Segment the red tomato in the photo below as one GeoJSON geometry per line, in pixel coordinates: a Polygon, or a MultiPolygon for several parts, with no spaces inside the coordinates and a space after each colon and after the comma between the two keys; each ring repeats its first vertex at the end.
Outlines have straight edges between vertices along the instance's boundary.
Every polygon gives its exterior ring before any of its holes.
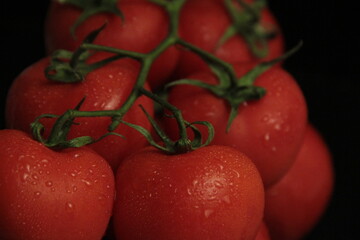
{"type": "Polygon", "coordinates": [[[331,155],[323,139],[319,134],[316,129],[309,125],[307,129],[304,142],[294,164],[287,174],[275,185],[266,191],[266,196],[265,219],[271,235],[273,239],[290,240],[300,239],[314,227],[324,212],[330,199],[333,187],[334,176],[331,155]]]}
{"type": "Polygon", "coordinates": [[[104,234],[111,215],[114,195],[114,178],[111,168],[102,157],[87,148],[68,149],[60,152],[53,151],[33,140],[25,133],[15,130],[0,130],[0,190],[1,194],[0,203],[0,239],[35,240],[35,239],[70,240],[74,239],[99,240],[104,234]]]}
{"type": "MultiPolygon", "coordinates": [[[[283,37],[281,33],[277,22],[271,13],[266,7],[261,13],[261,25],[265,27],[274,27],[278,32],[275,38],[269,41],[269,54],[264,58],[260,59],[252,54],[244,38],[238,35],[234,36],[229,39],[222,45],[217,47],[219,41],[227,29],[231,24],[232,21],[224,6],[223,0],[219,1],[211,0],[191,0],[186,3],[181,13],[180,22],[180,34],[183,39],[205,50],[230,63],[255,61],[264,60],[270,60],[282,55],[284,51],[283,37]]],[[[202,69],[206,68],[206,64],[202,61],[200,57],[189,51],[181,51],[180,57],[176,72],[178,77],[183,77],[202,69]]]]}
{"type": "MultiPolygon", "coordinates": [[[[211,122],[215,129],[215,137],[212,144],[221,145],[226,145],[234,147],[246,154],[253,160],[260,172],[265,185],[269,186],[277,181],[283,176],[293,163],[301,145],[307,122],[307,109],[304,97],[301,90],[291,75],[280,67],[273,67],[265,72],[256,79],[255,85],[260,86],[266,89],[267,93],[262,99],[254,101],[247,102],[241,105],[237,116],[234,120],[228,133],[225,130],[230,111],[229,104],[223,99],[217,97],[208,91],[195,86],[185,85],[174,86],[169,93],[169,102],[181,109],[184,117],[189,122],[201,120],[211,122]]],[[[197,79],[212,84],[216,83],[216,78],[211,74],[207,72],[202,72],[189,76],[190,79],[197,79]]],[[[178,131],[173,119],[165,118],[164,123],[165,129],[167,129],[170,136],[174,137],[178,135],[178,131]]],[[[239,77],[252,68],[252,64],[240,64],[235,67],[239,77]]],[[[206,132],[203,128],[204,137],[206,137],[206,132]]]]}
{"type": "Polygon", "coordinates": [[[171,155],[165,154],[151,147],[146,148],[126,159],[118,170],[116,178],[116,199],[114,209],[114,227],[117,239],[148,239],[188,239],[209,239],[220,240],[241,239],[245,240],[254,238],[261,223],[263,214],[263,187],[260,175],[251,160],[235,149],[224,146],[209,146],[188,153],[177,155],[171,155]]]}
{"type": "Polygon", "coordinates": [[[257,235],[255,239],[256,240],[270,240],[270,236],[268,230],[268,229],[265,223],[262,223],[257,235]]]}
{"type": "MultiPolygon", "coordinates": [[[[21,73],[15,80],[9,91],[7,100],[6,111],[6,115],[7,127],[18,129],[29,132],[29,124],[34,121],[36,117],[42,114],[49,113],[61,115],[68,109],[72,109],[79,103],[82,98],[87,97],[80,110],[86,111],[118,109],[124,103],[133,87],[138,73],[138,65],[132,61],[126,59],[113,62],[91,72],[87,75],[85,80],[81,83],[69,84],[59,83],[48,80],[44,74],[44,69],[49,65],[49,58],[44,58],[31,66],[21,73]]],[[[125,136],[126,140],[116,136],[109,136],[96,143],[89,146],[106,159],[112,167],[115,170],[124,157],[142,147],[148,144],[145,138],[135,130],[125,126],[119,126],[116,132],[125,136]]],[[[70,138],[82,136],[90,136],[97,138],[106,133],[111,120],[109,117],[78,118],[75,121],[81,125],[73,125],[69,134],[70,138]]],[[[125,116],[124,120],[144,127],[150,130],[150,124],[142,111],[137,105],[142,104],[151,114],[153,110],[153,104],[151,100],[142,96],[136,101],[134,105],[125,116]]],[[[43,122],[47,130],[46,136],[55,120],[44,119],[43,122]]],[[[99,59],[102,55],[96,55],[91,60],[99,59]]]]}
{"type": "MultiPolygon", "coordinates": [[[[122,21],[120,17],[114,14],[106,14],[104,13],[95,15],[89,18],[76,29],[76,40],[71,35],[69,29],[79,17],[81,13],[80,9],[71,5],[65,4],[61,4],[56,1],[51,2],[46,21],[45,31],[46,41],[46,46],[49,53],[57,49],[75,50],[81,43],[85,36],[94,30],[100,28],[104,23],[108,23],[106,27],[98,36],[93,43],[138,52],[147,53],[154,49],[165,37],[168,31],[168,18],[165,11],[159,6],[149,1],[137,1],[118,1],[117,7],[122,11],[125,21],[122,21]]],[[[160,86],[165,79],[170,75],[176,64],[178,59],[178,52],[175,47],[171,47],[162,54],[155,62],[150,72],[149,79],[152,88],[156,88],[160,86]]]]}

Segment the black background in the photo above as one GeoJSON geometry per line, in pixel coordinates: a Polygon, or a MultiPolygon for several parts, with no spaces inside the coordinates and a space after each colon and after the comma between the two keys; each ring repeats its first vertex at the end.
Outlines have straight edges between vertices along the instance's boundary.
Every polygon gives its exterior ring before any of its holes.
{"type": "MultiPolygon", "coordinates": [[[[333,154],[336,173],[336,183],[333,198],[327,211],[320,222],[306,239],[312,240],[327,239],[340,239],[351,240],[360,239],[359,208],[358,204],[360,187],[359,172],[360,166],[359,161],[360,149],[359,112],[360,70],[359,53],[360,55],[359,9],[351,5],[356,1],[306,0],[298,1],[276,0],[269,0],[269,6],[278,20],[285,35],[287,50],[296,45],[299,40],[304,40],[304,45],[301,51],[288,60],[284,67],[294,75],[303,90],[309,106],[309,119],[319,130],[325,138],[333,154]]],[[[0,6],[1,16],[0,26],[1,39],[0,89],[1,93],[0,110],[3,114],[6,94],[11,82],[23,69],[44,56],[44,50],[43,25],[49,1],[2,1],[0,6]]],[[[1,115],[0,127],[4,129],[3,115],[1,115]]]]}

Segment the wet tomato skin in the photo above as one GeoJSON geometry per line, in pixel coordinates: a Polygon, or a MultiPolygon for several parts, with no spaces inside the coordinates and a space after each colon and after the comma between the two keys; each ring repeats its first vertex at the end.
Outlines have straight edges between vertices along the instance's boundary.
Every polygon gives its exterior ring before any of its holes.
{"type": "Polygon", "coordinates": [[[262,220],[263,210],[263,186],[259,173],[249,158],[232,148],[223,146],[211,146],[198,149],[192,152],[176,155],[167,155],[152,148],[147,148],[129,157],[118,170],[116,178],[117,190],[117,197],[114,209],[114,227],[117,239],[197,239],[254,239],[262,220]]]}
{"type": "MultiPolygon", "coordinates": [[[[291,166],[301,145],[306,128],[307,118],[307,107],[302,91],[292,76],[279,66],[275,66],[263,73],[256,79],[255,84],[266,89],[266,95],[259,100],[244,102],[239,108],[238,114],[231,126],[229,132],[226,132],[226,125],[230,111],[229,105],[225,100],[214,95],[208,91],[195,86],[185,85],[174,86],[169,93],[169,102],[181,109],[184,117],[189,122],[201,120],[211,122],[215,129],[215,137],[211,144],[232,146],[246,154],[253,160],[262,176],[266,188],[273,184],[281,178],[291,166]]],[[[217,80],[214,75],[206,71],[202,71],[188,76],[189,79],[195,79],[212,84],[216,84],[217,80]]],[[[179,134],[175,124],[172,119],[166,118],[162,121],[170,136],[175,137],[179,134]]],[[[239,64],[234,66],[238,76],[242,76],[254,66],[253,64],[239,64]]],[[[206,130],[201,128],[205,137],[206,130]]]]}
{"type": "MultiPolygon", "coordinates": [[[[232,21],[224,5],[224,0],[194,0],[187,1],[182,10],[180,17],[180,26],[179,31],[182,38],[192,44],[202,49],[211,53],[225,61],[231,63],[256,62],[271,60],[284,54],[284,41],[282,33],[276,19],[268,8],[261,11],[261,16],[260,25],[266,28],[271,28],[275,29],[276,34],[274,38],[268,41],[268,54],[263,58],[256,57],[251,51],[244,37],[237,35],[233,36],[220,46],[218,46],[219,41],[230,25],[232,21]]],[[[190,51],[184,50],[180,52],[180,56],[176,70],[176,76],[180,78],[188,76],[188,75],[201,70],[208,69],[206,63],[198,56],[190,51]]]]}
{"type": "Polygon", "coordinates": [[[269,228],[269,231],[273,239],[291,240],[302,239],[318,222],[328,206],[333,191],[334,179],[334,172],[331,154],[326,143],[321,135],[315,127],[309,124],[306,131],[305,138],[300,151],[292,167],[280,181],[270,188],[266,190],[265,220],[269,228]]]}
{"type": "MultiPolygon", "coordinates": [[[[165,38],[168,32],[168,18],[166,13],[160,6],[145,0],[118,0],[117,5],[124,15],[124,21],[117,15],[109,13],[100,13],[92,16],[79,25],[75,32],[75,39],[70,33],[70,29],[81,14],[81,10],[73,5],[67,4],[61,4],[55,1],[52,1],[48,10],[45,27],[45,41],[47,52],[50,53],[58,49],[64,49],[73,51],[79,47],[85,37],[91,32],[99,28],[106,23],[104,30],[99,34],[93,43],[97,44],[135,52],[148,53],[157,47],[165,38]]],[[[152,88],[158,88],[167,78],[171,74],[177,63],[179,53],[175,47],[170,47],[157,58],[150,71],[148,80],[152,88]]]]}
{"type": "Polygon", "coordinates": [[[107,227],[111,214],[114,195],[114,176],[110,167],[104,159],[90,149],[86,148],[71,149],[55,152],[35,141],[25,133],[17,130],[0,130],[0,189],[1,193],[0,204],[0,238],[5,240],[10,239],[24,240],[51,239],[58,240],[62,239],[71,240],[79,239],[96,240],[101,239],[107,227]]]}
{"type": "MultiPolygon", "coordinates": [[[[14,80],[11,86],[7,97],[6,108],[6,118],[7,128],[18,129],[30,133],[30,124],[39,116],[43,114],[52,114],[61,115],[66,111],[70,109],[74,109],[85,96],[86,98],[80,109],[82,111],[114,110],[120,108],[129,95],[135,83],[139,68],[138,64],[134,61],[125,59],[116,61],[94,70],[88,74],[82,82],[76,83],[63,83],[52,81],[46,78],[44,71],[49,64],[49,56],[38,61],[27,68],[14,80]]],[[[109,136],[96,143],[88,146],[93,149],[107,160],[114,170],[127,155],[148,144],[145,138],[135,130],[122,125],[114,131],[125,136],[126,140],[117,136],[109,136]]],[[[111,121],[111,117],[82,117],[75,120],[77,124],[72,125],[68,138],[84,136],[90,136],[96,139],[106,133],[111,121]]],[[[144,97],[140,97],[136,101],[134,106],[124,115],[124,120],[144,127],[150,130],[150,124],[141,110],[138,106],[140,104],[144,106],[151,115],[153,111],[153,104],[151,100],[144,97]]],[[[40,121],[45,125],[45,136],[49,134],[54,123],[54,119],[45,119],[40,121]]],[[[102,54],[98,54],[90,58],[89,61],[98,61],[106,56],[102,54]]]]}

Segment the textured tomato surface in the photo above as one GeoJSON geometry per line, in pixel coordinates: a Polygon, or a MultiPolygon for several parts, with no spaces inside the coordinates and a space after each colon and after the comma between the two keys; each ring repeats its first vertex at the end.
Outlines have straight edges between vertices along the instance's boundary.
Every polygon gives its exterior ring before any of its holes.
{"type": "MultiPolygon", "coordinates": [[[[81,13],[80,9],[68,4],[61,4],[55,1],[51,2],[45,23],[46,48],[49,53],[57,49],[75,50],[81,43],[84,38],[92,31],[100,27],[106,22],[106,28],[99,34],[94,43],[121,49],[143,53],[147,53],[154,49],[166,37],[168,30],[168,18],[166,12],[159,6],[149,1],[141,0],[133,1],[118,1],[117,5],[124,15],[124,22],[119,16],[112,14],[106,13],[97,14],[89,18],[78,27],[75,33],[76,39],[70,33],[70,28],[75,22],[81,13]]],[[[150,72],[149,79],[152,88],[156,88],[160,86],[172,72],[178,60],[178,52],[175,47],[171,47],[163,53],[155,62],[150,72]]]]}
{"type": "Polygon", "coordinates": [[[266,198],[265,219],[269,229],[272,239],[291,240],[300,239],[314,227],[324,212],[330,199],[333,188],[334,174],[333,169],[332,158],[328,148],[322,137],[315,128],[309,125],[307,129],[304,142],[294,164],[287,174],[276,184],[266,191],[266,198]]]}
{"type": "MultiPolygon", "coordinates": [[[[269,51],[266,57],[259,59],[251,52],[248,45],[243,37],[238,35],[233,36],[220,46],[218,46],[219,41],[230,25],[232,21],[224,6],[223,1],[209,0],[193,0],[187,1],[181,13],[180,20],[180,34],[183,39],[206,51],[210,52],[225,61],[232,63],[236,63],[254,61],[261,61],[273,59],[283,54],[284,50],[283,36],[276,20],[270,11],[266,7],[261,13],[261,17],[260,24],[265,28],[274,28],[277,33],[276,37],[268,41],[268,45],[269,51]]],[[[181,53],[178,65],[176,71],[178,77],[183,77],[202,69],[207,68],[206,64],[202,61],[200,57],[189,51],[183,50],[181,53]]]]}
{"type": "Polygon", "coordinates": [[[151,147],[145,149],[129,157],[118,170],[116,178],[117,196],[114,211],[114,229],[118,239],[203,239],[254,239],[262,220],[263,212],[263,187],[260,175],[250,159],[235,149],[224,146],[209,146],[185,154],[175,155],[167,155],[151,147]]]}
{"type": "MultiPolygon", "coordinates": [[[[61,115],[68,109],[72,109],[80,102],[82,98],[87,97],[80,110],[84,111],[111,110],[118,109],[125,101],[129,95],[134,85],[138,71],[138,65],[130,60],[119,60],[93,71],[87,75],[83,82],[72,84],[54,82],[47,79],[44,74],[44,69],[49,65],[49,58],[45,58],[30,66],[19,75],[14,81],[9,91],[7,100],[6,111],[6,117],[7,127],[30,132],[30,123],[34,121],[36,117],[46,113],[61,115]]],[[[135,130],[125,126],[119,126],[116,132],[126,136],[126,140],[117,136],[109,136],[89,146],[105,158],[115,170],[123,158],[129,154],[148,144],[143,136],[135,130]]],[[[80,125],[73,125],[70,132],[69,137],[90,136],[97,138],[106,133],[111,120],[109,117],[91,117],[86,118],[77,118],[75,121],[80,125]]],[[[151,100],[144,97],[137,99],[134,106],[125,115],[124,120],[133,123],[137,124],[149,129],[150,125],[144,114],[138,106],[140,103],[152,114],[153,104],[151,100]]],[[[48,135],[53,123],[53,119],[45,119],[43,122],[47,132],[44,134],[48,135]]],[[[103,57],[102,55],[96,55],[90,60],[94,61],[103,57]]]]}
{"type": "Polygon", "coordinates": [[[58,152],[53,151],[33,140],[25,133],[15,130],[0,130],[0,190],[1,194],[0,203],[0,239],[33,240],[37,239],[70,240],[74,239],[99,240],[105,232],[112,210],[114,194],[114,177],[111,168],[103,158],[88,148],[70,149],[58,152]]]}
{"type": "MultiPolygon", "coordinates": [[[[232,146],[245,153],[254,161],[262,176],[265,185],[269,186],[277,181],[283,176],[293,163],[302,143],[307,121],[307,109],[305,100],[301,90],[292,76],[280,67],[276,66],[268,70],[257,78],[255,85],[265,88],[267,93],[262,99],[246,102],[239,107],[239,111],[231,126],[230,131],[226,133],[226,125],[230,111],[229,104],[224,100],[215,96],[208,91],[195,86],[185,85],[179,85],[172,88],[169,95],[169,102],[181,109],[185,120],[190,122],[202,120],[211,122],[215,129],[215,137],[212,144],[232,146]]],[[[197,79],[212,84],[217,83],[217,79],[211,74],[207,72],[200,72],[189,76],[190,79],[197,79]]],[[[174,138],[179,134],[174,120],[167,118],[164,121],[165,129],[168,129],[170,135],[174,138]]],[[[251,64],[241,64],[234,66],[239,76],[243,75],[254,66],[251,64]]],[[[207,135],[206,130],[201,128],[205,137],[207,135]]]]}

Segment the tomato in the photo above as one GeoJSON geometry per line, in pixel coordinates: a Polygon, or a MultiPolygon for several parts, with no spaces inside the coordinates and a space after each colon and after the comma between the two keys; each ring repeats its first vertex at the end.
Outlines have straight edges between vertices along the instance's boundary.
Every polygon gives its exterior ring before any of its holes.
{"type": "Polygon", "coordinates": [[[314,227],[324,212],[329,202],[333,188],[334,175],[331,155],[327,146],[319,132],[313,126],[309,125],[307,129],[304,142],[294,164],[287,174],[275,185],[266,191],[266,196],[265,219],[271,235],[273,239],[289,240],[300,239],[314,227]]]}
{"type": "Polygon", "coordinates": [[[230,147],[222,146],[207,146],[188,153],[176,155],[169,155],[151,147],[146,148],[127,158],[119,168],[116,177],[116,199],[114,209],[114,226],[116,237],[120,239],[149,239],[173,239],[215,239],[254,239],[262,220],[263,212],[263,187],[260,175],[251,160],[239,151],[230,147]]]}
{"type": "MultiPolygon", "coordinates": [[[[168,100],[182,111],[184,118],[190,122],[197,120],[208,121],[213,124],[215,131],[215,137],[212,144],[219,145],[226,145],[234,147],[247,155],[253,160],[262,176],[264,183],[267,187],[279,180],[291,166],[301,145],[307,122],[307,109],[305,100],[301,90],[291,75],[279,66],[275,66],[260,75],[255,81],[255,85],[265,88],[267,92],[265,96],[259,100],[246,102],[239,107],[239,111],[231,126],[230,131],[226,133],[226,125],[230,111],[229,104],[223,99],[215,96],[208,91],[195,86],[185,85],[177,85],[170,90],[168,100]]],[[[200,72],[189,76],[188,79],[197,79],[212,84],[217,82],[216,78],[209,72],[200,72]]],[[[173,119],[164,118],[164,127],[172,138],[179,134],[173,119]]],[[[235,66],[238,76],[243,75],[254,66],[250,64],[240,64],[235,66]]],[[[206,132],[203,128],[203,135],[206,136],[206,132]]]]}
{"type": "MultiPolygon", "coordinates": [[[[82,41],[89,33],[107,23],[106,27],[98,36],[94,43],[121,49],[143,53],[147,53],[154,49],[165,37],[168,31],[168,18],[165,11],[159,6],[149,1],[141,0],[136,1],[118,1],[117,5],[124,15],[124,21],[117,15],[109,13],[104,13],[93,15],[80,25],[76,30],[76,40],[72,37],[69,30],[81,14],[80,9],[71,5],[65,4],[61,4],[56,1],[52,1],[50,5],[45,23],[46,48],[49,53],[57,49],[75,50],[82,42],[82,41]]],[[[149,79],[152,88],[158,88],[170,74],[175,67],[178,59],[178,52],[175,47],[171,47],[162,54],[155,62],[150,72],[149,79]]]]}
{"type": "MultiPolygon", "coordinates": [[[[275,18],[267,8],[261,11],[260,25],[266,28],[275,28],[278,34],[272,39],[268,41],[269,54],[266,57],[259,59],[251,52],[248,45],[242,36],[236,35],[227,40],[225,43],[218,47],[217,46],[221,38],[229,26],[231,25],[232,21],[224,6],[223,0],[219,1],[211,0],[193,0],[187,2],[182,10],[180,18],[180,36],[185,40],[205,50],[230,63],[235,63],[264,60],[270,60],[282,55],[284,51],[283,37],[275,18]]],[[[178,77],[184,77],[196,71],[206,68],[206,63],[203,62],[200,57],[189,51],[183,50],[181,53],[178,65],[176,71],[178,77]]]]}
{"type": "MultiPolygon", "coordinates": [[[[30,132],[30,123],[34,121],[36,117],[46,113],[61,115],[68,109],[73,109],[86,95],[86,98],[80,110],[84,111],[111,110],[118,109],[125,101],[129,95],[133,87],[139,71],[138,65],[134,61],[126,59],[116,61],[90,72],[82,82],[70,84],[51,81],[45,77],[44,70],[49,65],[49,58],[44,58],[26,69],[15,79],[9,91],[6,106],[6,117],[7,127],[30,132]]],[[[134,129],[120,125],[115,132],[125,135],[126,139],[123,139],[117,136],[109,136],[89,146],[106,159],[112,167],[114,171],[125,156],[148,144],[144,137],[134,129]]],[[[90,117],[86,118],[78,118],[74,121],[80,124],[73,125],[69,134],[70,138],[85,136],[90,136],[98,138],[107,132],[107,129],[111,121],[110,117],[90,117]]],[[[124,120],[144,127],[150,130],[150,124],[142,111],[138,106],[140,104],[144,106],[150,114],[153,112],[153,104],[151,100],[144,97],[140,97],[125,115],[124,120]]],[[[45,135],[47,136],[54,122],[54,119],[43,119],[43,123],[46,129],[45,135]]],[[[102,59],[103,55],[99,54],[94,56],[89,60],[102,59]]]]}
{"type": "Polygon", "coordinates": [[[68,149],[63,151],[54,151],[33,140],[26,133],[15,130],[0,130],[0,189],[1,193],[0,204],[0,239],[34,240],[38,239],[69,240],[74,239],[99,240],[105,232],[111,213],[114,195],[114,178],[111,168],[104,159],[94,152],[87,148],[68,149]]]}
{"type": "Polygon", "coordinates": [[[262,223],[257,235],[256,236],[255,240],[270,240],[270,236],[268,230],[268,229],[265,223],[264,222],[262,223]]]}

